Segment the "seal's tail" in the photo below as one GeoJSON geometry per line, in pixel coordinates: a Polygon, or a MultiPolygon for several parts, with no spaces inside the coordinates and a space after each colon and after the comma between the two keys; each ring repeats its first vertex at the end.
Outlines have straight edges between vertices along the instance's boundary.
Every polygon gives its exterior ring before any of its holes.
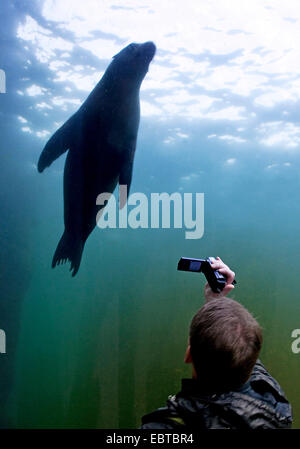
{"type": "Polygon", "coordinates": [[[72,277],[75,276],[79,268],[81,260],[84,244],[83,240],[79,240],[67,232],[65,231],[62,236],[59,242],[52,260],[52,268],[61,263],[65,263],[68,259],[71,263],[70,271],[72,271],[72,277]]]}

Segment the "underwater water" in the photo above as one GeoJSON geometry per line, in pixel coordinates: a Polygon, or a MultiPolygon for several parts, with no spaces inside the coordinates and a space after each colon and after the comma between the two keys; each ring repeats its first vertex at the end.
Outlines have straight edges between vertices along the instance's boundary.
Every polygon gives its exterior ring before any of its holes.
{"type": "Polygon", "coordinates": [[[300,309],[298,272],[300,205],[300,143],[298,83],[300,70],[292,63],[299,51],[294,41],[294,22],[287,18],[299,15],[294,2],[287,2],[286,10],[274,2],[273,10],[266,9],[263,2],[249,2],[248,10],[238,10],[235,0],[215,11],[215,2],[201,2],[201,12],[191,1],[189,11],[172,10],[172,20],[166,23],[171,11],[156,2],[141,8],[137,2],[90,2],[88,11],[75,2],[41,1],[23,1],[1,2],[0,10],[3,21],[1,35],[0,68],[5,72],[6,90],[0,94],[1,177],[0,280],[0,328],[6,333],[6,354],[0,354],[0,427],[25,428],[137,428],[142,415],[164,404],[168,396],[179,391],[181,378],[190,376],[190,367],[183,363],[190,319],[203,303],[204,278],[196,274],[177,272],[177,262],[181,256],[194,257],[220,256],[235,271],[238,284],[231,296],[248,308],[263,327],[264,343],[260,358],[281,385],[292,405],[295,429],[300,427],[300,389],[299,372],[300,354],[292,350],[292,331],[300,328],[300,309]],[[130,229],[95,229],[87,240],[78,274],[72,279],[67,264],[51,269],[52,257],[63,230],[63,184],[64,154],[40,175],[36,166],[41,151],[52,133],[74,113],[101,77],[113,55],[131,42],[142,42],[155,41],[157,51],[141,88],[141,115],[131,192],[143,192],[149,199],[152,192],[204,193],[204,235],[198,239],[185,239],[185,229],[130,229]],[[264,33],[257,18],[268,19],[268,38],[264,33]],[[279,21],[282,26],[281,33],[274,33],[279,21]],[[195,26],[187,27],[194,16],[195,26]]]}

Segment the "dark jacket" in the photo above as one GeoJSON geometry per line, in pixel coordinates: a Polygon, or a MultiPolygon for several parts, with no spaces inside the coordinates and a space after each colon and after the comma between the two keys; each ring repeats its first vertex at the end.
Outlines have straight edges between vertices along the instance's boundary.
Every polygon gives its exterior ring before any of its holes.
{"type": "Polygon", "coordinates": [[[182,379],[182,391],[175,396],[170,396],[166,407],[160,408],[142,418],[142,429],[179,429],[184,426],[194,430],[209,429],[263,429],[290,428],[292,420],[291,406],[277,381],[268,373],[262,363],[258,361],[255,366],[249,381],[234,391],[216,394],[205,394],[199,381],[192,379],[182,379]]]}

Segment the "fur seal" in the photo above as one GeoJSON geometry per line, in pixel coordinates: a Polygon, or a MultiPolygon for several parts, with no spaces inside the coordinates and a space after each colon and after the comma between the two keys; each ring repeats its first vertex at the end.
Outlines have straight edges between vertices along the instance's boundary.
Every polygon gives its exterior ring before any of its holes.
{"type": "MultiPolygon", "coordinates": [[[[99,194],[105,192],[113,192],[117,184],[126,185],[128,193],[130,188],[140,115],[139,89],[156,51],[155,43],[147,42],[142,44],[132,43],[115,55],[102,78],[76,113],[72,116],[57,130],[44,147],[38,162],[38,171],[41,172],[62,154],[68,150],[64,171],[64,218],[65,230],[59,242],[52,261],[52,268],[59,264],[67,261],[71,263],[70,270],[74,277],[79,268],[85,242],[96,225],[96,214],[102,208],[96,205],[96,199],[99,194]]],[[[121,200],[120,207],[125,205],[127,198],[121,200]]]]}

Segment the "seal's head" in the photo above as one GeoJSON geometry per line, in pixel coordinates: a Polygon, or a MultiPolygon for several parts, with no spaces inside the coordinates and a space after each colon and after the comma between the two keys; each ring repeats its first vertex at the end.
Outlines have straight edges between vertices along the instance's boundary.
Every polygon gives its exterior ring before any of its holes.
{"type": "Polygon", "coordinates": [[[138,80],[142,81],[148,71],[149,65],[152,60],[154,56],[156,51],[156,47],[154,43],[149,41],[142,44],[132,43],[124,48],[117,54],[113,57],[113,61],[111,64],[111,68],[115,71],[119,71],[119,75],[125,78],[129,78],[138,80]]]}

